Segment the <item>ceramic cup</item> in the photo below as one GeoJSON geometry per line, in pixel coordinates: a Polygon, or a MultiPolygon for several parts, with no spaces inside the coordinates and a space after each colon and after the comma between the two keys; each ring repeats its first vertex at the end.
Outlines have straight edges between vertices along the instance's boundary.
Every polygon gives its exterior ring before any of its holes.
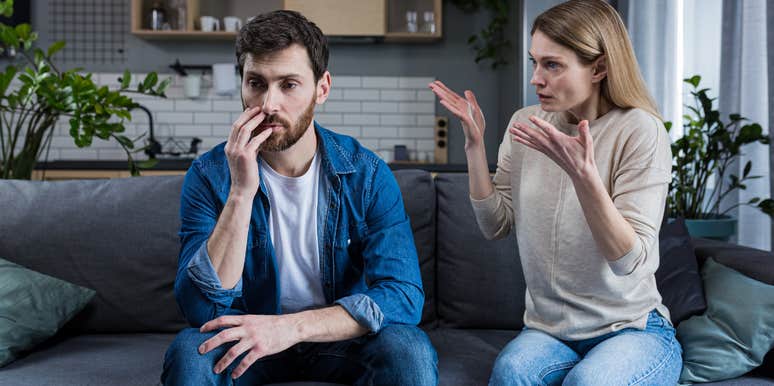
{"type": "Polygon", "coordinates": [[[189,98],[194,99],[199,97],[201,92],[201,75],[195,74],[190,74],[184,77],[184,85],[183,89],[185,98],[189,98]]]}
{"type": "Polygon", "coordinates": [[[220,20],[211,16],[201,16],[200,18],[201,30],[204,32],[211,32],[215,31],[220,30],[220,20]]]}
{"type": "Polygon", "coordinates": [[[223,18],[223,23],[225,31],[231,32],[235,32],[239,30],[242,26],[242,20],[238,17],[232,16],[228,16],[223,18]]]}

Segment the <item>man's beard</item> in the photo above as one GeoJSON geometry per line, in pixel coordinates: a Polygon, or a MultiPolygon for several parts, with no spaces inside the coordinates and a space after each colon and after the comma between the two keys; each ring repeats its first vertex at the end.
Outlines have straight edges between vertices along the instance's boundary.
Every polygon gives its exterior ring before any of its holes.
{"type": "MultiPolygon", "coordinates": [[[[273,133],[261,144],[260,149],[264,151],[277,152],[286,150],[296,144],[305,133],[309,126],[313,118],[315,105],[315,99],[313,98],[305,110],[292,126],[289,122],[275,114],[267,116],[261,124],[281,124],[285,129],[285,133],[273,133]]],[[[252,135],[258,135],[255,130],[252,135]]]]}

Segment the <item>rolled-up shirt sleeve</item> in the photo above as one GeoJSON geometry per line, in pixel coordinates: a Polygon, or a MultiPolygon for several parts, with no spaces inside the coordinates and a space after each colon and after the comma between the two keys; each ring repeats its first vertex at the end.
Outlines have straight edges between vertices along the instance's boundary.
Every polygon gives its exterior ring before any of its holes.
{"type": "Polygon", "coordinates": [[[334,303],[343,307],[355,321],[372,332],[376,332],[380,330],[384,321],[384,316],[378,304],[365,294],[354,294],[336,300],[334,303]]]}
{"type": "Polygon", "coordinates": [[[224,289],[220,280],[213,266],[207,250],[207,242],[206,239],[194,254],[187,266],[188,276],[193,282],[205,295],[212,302],[221,304],[225,306],[230,306],[233,298],[242,296],[242,281],[241,277],[233,289],[224,289]]]}

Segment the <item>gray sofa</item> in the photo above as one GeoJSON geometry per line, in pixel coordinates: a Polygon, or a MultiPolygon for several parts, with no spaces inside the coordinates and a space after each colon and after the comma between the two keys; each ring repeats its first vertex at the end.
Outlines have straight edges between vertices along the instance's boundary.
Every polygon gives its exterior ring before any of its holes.
{"type": "MultiPolygon", "coordinates": [[[[174,300],[173,289],[178,250],[178,210],[182,176],[168,176],[109,180],[88,180],[53,182],[0,181],[0,257],[38,271],[96,290],[96,298],[54,337],[17,361],[0,370],[0,385],[157,385],[164,353],[178,330],[186,326],[174,300]]],[[[485,385],[494,360],[502,347],[517,334],[522,325],[525,286],[514,236],[498,241],[485,241],[478,231],[468,199],[466,174],[432,174],[416,170],[395,171],[414,230],[426,295],[422,324],[439,352],[440,385],[485,385]]],[[[774,259],[770,253],[724,244],[695,240],[700,260],[710,255],[723,254],[760,261],[774,259]]],[[[774,385],[771,366],[761,368],[744,377],[719,383],[725,385],[774,385]]],[[[748,264],[747,268],[770,277],[774,274],[774,264],[748,264]]]]}

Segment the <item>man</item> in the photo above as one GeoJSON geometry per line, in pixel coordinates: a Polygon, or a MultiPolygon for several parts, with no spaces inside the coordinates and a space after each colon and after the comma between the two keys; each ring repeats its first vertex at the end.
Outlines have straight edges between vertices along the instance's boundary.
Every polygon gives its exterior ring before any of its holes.
{"type": "Polygon", "coordinates": [[[331,75],[327,70],[328,48],[320,29],[296,12],[276,11],[253,18],[240,32],[235,46],[242,80],[243,112],[233,125],[228,140],[195,160],[185,178],[181,200],[181,250],[175,288],[178,303],[192,327],[180,332],[166,354],[162,382],[167,385],[232,384],[259,384],[299,380],[336,382],[352,384],[423,385],[437,383],[437,356],[427,336],[418,328],[424,297],[412,233],[397,184],[386,164],[350,137],[335,134],[313,122],[314,106],[326,102],[331,86],[331,75]]]}

